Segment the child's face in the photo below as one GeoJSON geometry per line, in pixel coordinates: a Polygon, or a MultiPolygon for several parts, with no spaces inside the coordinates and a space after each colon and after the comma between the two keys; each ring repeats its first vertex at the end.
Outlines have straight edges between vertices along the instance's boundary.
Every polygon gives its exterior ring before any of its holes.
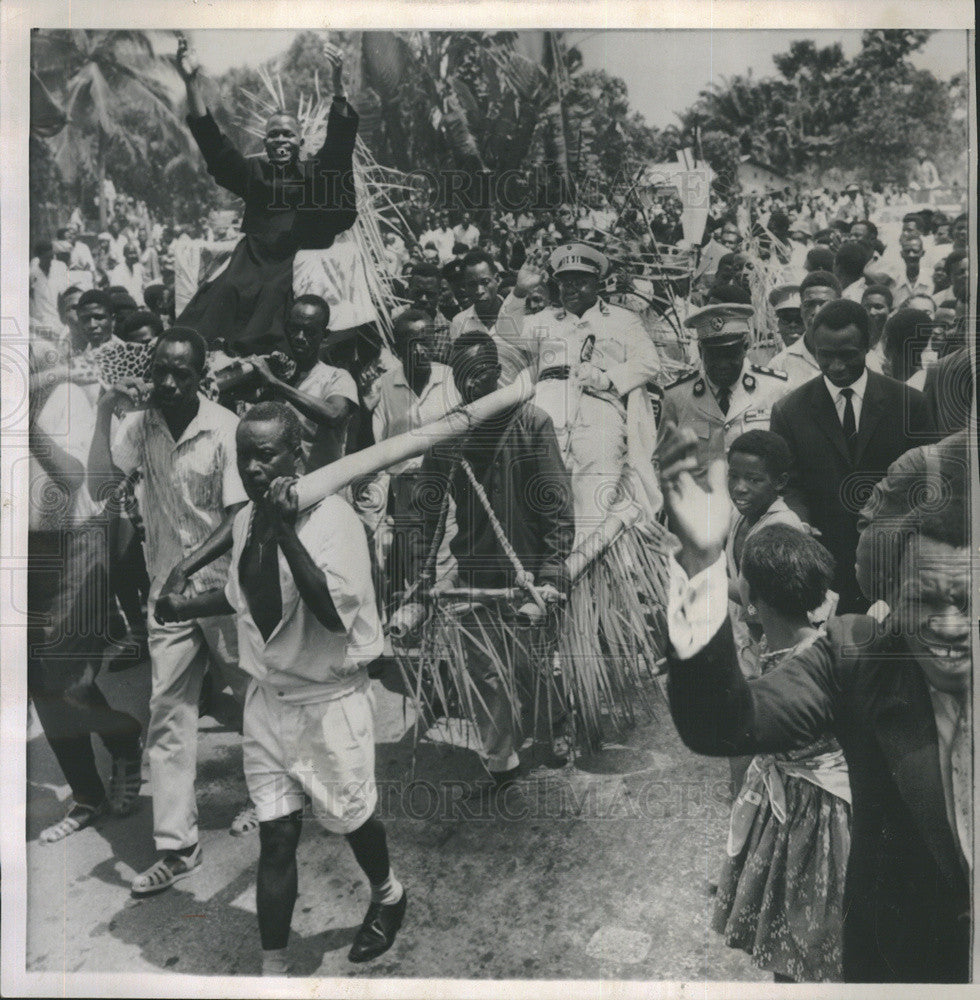
{"type": "Polygon", "coordinates": [[[767,469],[764,460],[759,456],[736,452],[729,456],[728,473],[728,488],[731,499],[738,512],[752,521],[762,515],[777,498],[785,480],[785,476],[774,478],[767,469]]]}

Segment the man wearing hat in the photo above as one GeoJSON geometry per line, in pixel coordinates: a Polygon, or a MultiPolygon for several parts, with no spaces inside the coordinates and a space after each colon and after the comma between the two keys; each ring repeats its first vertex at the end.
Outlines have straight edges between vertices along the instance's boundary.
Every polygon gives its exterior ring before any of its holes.
{"type": "MultiPolygon", "coordinates": [[[[633,389],[655,380],[662,371],[659,353],[637,314],[604,301],[598,293],[610,267],[606,255],[583,243],[569,243],[556,248],[548,261],[558,285],[561,304],[527,316],[523,299],[546,279],[544,252],[531,252],[518,274],[516,285],[502,306],[496,327],[497,335],[523,351],[537,371],[538,384],[534,402],[552,418],[566,465],[572,475],[577,541],[594,531],[607,517],[627,456],[626,413],[627,396],[633,389]]],[[[653,416],[646,393],[636,417],[653,431],[653,416]]]]}
{"type": "Polygon", "coordinates": [[[768,430],[772,406],[785,393],[787,381],[786,373],[768,367],[748,363],[746,355],[753,311],[751,306],[738,303],[723,303],[704,307],[686,319],[685,326],[696,331],[701,364],[698,371],[686,376],[665,390],[660,424],[670,421],[678,427],[690,427],[698,434],[698,468],[705,473],[713,460],[725,458],[729,446],[736,437],[749,430],[768,430]]]}
{"type": "Polygon", "coordinates": [[[770,292],[769,300],[775,312],[777,321],[777,334],[784,347],[789,347],[801,338],[804,332],[800,304],[799,286],[794,284],[785,284],[776,287],[770,292]]]}
{"type": "Polygon", "coordinates": [[[797,292],[803,329],[802,336],[772,357],[769,362],[770,367],[788,375],[788,380],[785,384],[782,393],[784,395],[820,374],[820,369],[812,350],[812,321],[819,309],[827,302],[841,297],[841,284],[831,272],[822,270],[815,270],[806,275],[800,284],[797,292]]]}

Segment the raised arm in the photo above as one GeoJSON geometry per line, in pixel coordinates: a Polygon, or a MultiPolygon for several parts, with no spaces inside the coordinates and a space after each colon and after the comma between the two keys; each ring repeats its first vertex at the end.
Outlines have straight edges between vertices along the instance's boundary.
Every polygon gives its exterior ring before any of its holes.
{"type": "Polygon", "coordinates": [[[185,83],[188,105],[188,126],[204,157],[210,174],[218,184],[241,198],[246,198],[248,168],[246,159],[221,131],[211,115],[205,103],[200,81],[199,64],[190,49],[186,38],[180,33],[176,61],[177,71],[185,83]]]}
{"type": "Polygon", "coordinates": [[[533,332],[536,324],[534,316],[528,317],[525,312],[525,300],[528,294],[541,283],[547,280],[547,255],[541,248],[535,247],[529,251],[518,273],[515,286],[503,301],[495,326],[495,330],[501,339],[531,356],[536,355],[533,332]]]}
{"type": "Polygon", "coordinates": [[[707,492],[692,477],[697,468],[697,440],[693,430],[664,426],[658,448],[662,486],[670,527],[681,543],[672,565],[667,617],[671,648],[668,652],[670,710],[679,734],[689,748],[704,755],[726,756],[783,751],[804,745],[833,726],[835,701],[839,692],[838,645],[826,637],[763,677],[750,682],[741,674],[728,618],[726,569],[723,551],[730,511],[723,460],[709,467],[707,492]]]}
{"type": "Polygon", "coordinates": [[[353,156],[359,120],[358,116],[344,95],[342,52],[336,47],[326,42],[323,53],[331,68],[334,94],[328,117],[325,141],[313,158],[314,181],[313,204],[323,210],[312,215],[307,225],[314,231],[304,234],[302,240],[303,246],[329,246],[335,236],[350,229],[357,217],[357,202],[353,169],[353,156]]]}
{"type": "Polygon", "coordinates": [[[346,165],[348,169],[356,138],[359,117],[346,98],[343,82],[343,52],[337,47],[328,42],[324,46],[324,56],[330,68],[331,74],[333,97],[329,113],[327,131],[324,143],[314,156],[326,166],[346,165]]]}
{"type": "Polygon", "coordinates": [[[124,478],[137,467],[139,461],[137,440],[137,415],[131,415],[123,419],[119,427],[117,442],[110,442],[112,420],[117,407],[125,401],[135,405],[135,399],[122,384],[111,388],[101,397],[97,405],[95,427],[87,461],[87,485],[92,498],[105,499],[111,490],[117,488],[124,478]],[[117,463],[113,450],[120,456],[117,463]]]}
{"type": "Polygon", "coordinates": [[[339,394],[331,395],[325,399],[300,391],[287,382],[276,377],[265,358],[257,357],[252,362],[259,378],[278,398],[292,405],[305,417],[320,426],[334,427],[342,425],[350,418],[357,407],[352,400],[339,394]]]}
{"type": "Polygon", "coordinates": [[[208,112],[204,99],[199,77],[199,64],[194,54],[190,49],[189,44],[183,33],[178,33],[178,45],[176,57],[176,67],[186,87],[189,115],[195,118],[204,117],[208,112]]]}
{"type": "Polygon", "coordinates": [[[320,623],[331,632],[344,633],[347,628],[337,609],[325,574],[298,537],[295,526],[298,509],[294,478],[280,477],[270,484],[267,498],[263,503],[271,518],[278,544],[288,563],[301,598],[320,623]]]}
{"type": "MultiPolygon", "coordinates": [[[[29,447],[31,454],[39,463],[47,475],[70,495],[74,495],[85,481],[85,465],[77,456],[73,455],[38,425],[38,418],[45,404],[56,387],[65,383],[69,376],[67,367],[59,366],[45,372],[43,377],[32,376],[32,390],[29,396],[29,447]],[[37,388],[34,388],[34,379],[38,379],[37,388]]],[[[67,432],[79,430],[73,427],[63,429],[67,432]]]]}

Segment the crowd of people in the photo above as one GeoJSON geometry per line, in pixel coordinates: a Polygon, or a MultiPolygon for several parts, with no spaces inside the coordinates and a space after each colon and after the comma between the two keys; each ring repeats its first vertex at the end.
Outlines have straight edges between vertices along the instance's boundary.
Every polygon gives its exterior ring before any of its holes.
{"type": "Polygon", "coordinates": [[[406,204],[399,224],[383,223],[391,323],[333,330],[327,300],[288,287],[295,250],[325,247],[357,214],[341,197],[317,209],[321,230],[296,203],[268,197],[287,178],[299,200],[313,168],[349,173],[357,116],[343,94],[340,52],[324,49],[335,87],[326,142],[312,160],[300,161],[299,122],[284,112],[270,118],[263,157],[244,158],[219,131],[198,90],[198,70],[183,41],[177,63],[188,89],[189,126],[216,181],[244,199],[241,239],[227,267],[176,309],[172,244],[202,232],[160,224],[120,194],[106,230],[90,244],[81,213],[35,250],[31,266],[31,611],[48,611],[28,637],[30,698],[74,797],[66,817],[40,834],[46,844],[139,808],[146,752],[157,858],[131,885],[138,897],[162,892],[201,866],[195,791],[199,715],[216,714],[241,731],[248,798],[230,832],[260,837],[257,908],[264,974],[283,975],[296,885],[296,850],[308,801],[321,825],[346,837],[370,884],[371,902],[349,957],[358,963],[390,948],[406,913],[407,893],[393,872],[376,800],[371,680],[393,621],[421,621],[429,593],[505,594],[512,607],[480,602],[462,642],[473,686],[467,689],[491,801],[515,787],[526,720],[504,670],[531,672],[557,656],[543,632],[502,659],[491,650],[516,634],[503,621],[554,622],[570,602],[569,557],[629,503],[679,539],[667,604],[670,707],[682,739],[696,752],[730,757],[733,806],[713,925],[778,980],[967,981],[972,833],[968,494],[973,322],[967,215],[915,207],[899,190],[781,191],[761,198],[716,196],[701,242],[684,240],[682,201],[668,192],[645,200],[614,192],[550,208],[406,204]],[[150,662],[149,727],[107,702],[95,675],[150,662]],[[301,478],[376,445],[371,471],[301,504],[301,478]],[[529,369],[534,384],[449,441],[429,434],[445,415],[492,404],[529,369]],[[108,789],[97,768],[90,735],[98,734],[113,760],[108,789]]]}

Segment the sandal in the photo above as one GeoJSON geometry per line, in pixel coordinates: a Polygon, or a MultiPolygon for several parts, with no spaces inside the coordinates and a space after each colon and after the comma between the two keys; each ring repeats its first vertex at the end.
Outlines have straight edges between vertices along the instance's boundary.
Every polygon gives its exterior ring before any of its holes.
{"type": "Polygon", "coordinates": [[[39,838],[40,843],[45,844],[55,843],[93,824],[104,815],[106,808],[106,802],[104,801],[97,806],[75,803],[67,814],[60,822],[46,828],[40,833],[39,838]]]}
{"type": "Polygon", "coordinates": [[[173,852],[167,854],[148,869],[134,878],[131,889],[132,894],[136,896],[152,895],[163,891],[179,881],[189,876],[202,866],[202,853],[199,843],[190,856],[184,857],[173,852]]]}
{"type": "Polygon", "coordinates": [[[233,836],[242,836],[250,834],[259,828],[259,822],[255,807],[250,800],[240,811],[236,816],[229,828],[229,833],[233,836]]]}
{"type": "Polygon", "coordinates": [[[128,816],[136,810],[140,803],[140,792],[142,784],[142,757],[138,756],[134,758],[113,758],[108,798],[109,809],[116,816],[128,816]]]}

